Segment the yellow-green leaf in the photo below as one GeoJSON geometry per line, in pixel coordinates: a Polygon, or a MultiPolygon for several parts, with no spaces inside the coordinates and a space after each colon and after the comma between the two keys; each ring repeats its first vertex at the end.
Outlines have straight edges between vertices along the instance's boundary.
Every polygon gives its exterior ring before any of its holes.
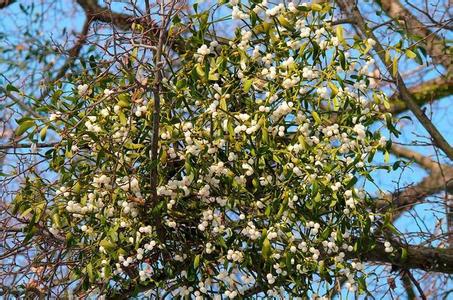
{"type": "Polygon", "coordinates": [[[88,276],[91,282],[95,281],[94,280],[94,276],[93,267],[91,263],[89,263],[86,268],[88,276]]]}
{"type": "Polygon", "coordinates": [[[199,265],[200,261],[200,255],[196,255],[194,259],[194,268],[197,269],[199,265]]]}
{"type": "Polygon", "coordinates": [[[334,96],[338,93],[338,87],[337,89],[336,85],[329,81],[328,83],[327,83],[330,89],[331,89],[334,96]]]}
{"type": "Polygon", "coordinates": [[[245,93],[248,93],[253,82],[253,80],[251,79],[246,79],[243,84],[243,89],[245,93]]]}
{"type": "Polygon", "coordinates": [[[48,128],[48,126],[43,127],[40,131],[40,137],[41,141],[44,141],[45,140],[48,128]]]}
{"type": "Polygon", "coordinates": [[[336,33],[337,37],[340,42],[340,43],[344,44],[345,43],[343,31],[343,27],[340,25],[339,24],[336,28],[336,33]]]}
{"type": "Polygon", "coordinates": [[[104,239],[105,240],[101,240],[100,245],[101,246],[107,251],[111,251],[115,249],[116,248],[116,244],[111,241],[104,239]]]}
{"type": "Polygon", "coordinates": [[[196,67],[196,71],[198,75],[202,78],[206,77],[205,76],[205,73],[202,65],[201,64],[197,64],[196,67]]]}
{"type": "Polygon", "coordinates": [[[334,97],[332,101],[333,101],[333,105],[334,111],[337,111],[339,108],[339,103],[337,97],[334,97]]]}
{"type": "Polygon", "coordinates": [[[219,105],[222,110],[227,111],[227,106],[225,97],[222,97],[220,100],[220,101],[219,105]]]}
{"type": "Polygon", "coordinates": [[[320,201],[321,203],[321,194],[318,192],[315,197],[314,200],[314,201],[319,203],[320,201]]]}
{"type": "Polygon", "coordinates": [[[319,4],[314,3],[311,5],[311,9],[314,11],[320,11],[322,10],[322,6],[319,4]]]}
{"type": "Polygon", "coordinates": [[[31,207],[22,212],[21,217],[22,218],[23,218],[29,214],[33,209],[33,207],[31,207]]]}
{"type": "Polygon", "coordinates": [[[401,251],[402,252],[401,256],[401,260],[404,261],[408,258],[407,257],[408,253],[406,248],[402,248],[401,251]]]}
{"type": "Polygon", "coordinates": [[[72,191],[76,193],[80,193],[81,187],[81,185],[79,181],[77,181],[75,185],[73,187],[72,191]]]}
{"type": "Polygon", "coordinates": [[[268,259],[270,256],[272,251],[271,249],[271,245],[270,241],[266,238],[265,239],[263,242],[262,251],[262,255],[264,259],[268,259]]]}
{"type": "Polygon", "coordinates": [[[257,34],[264,33],[268,33],[271,27],[271,24],[267,22],[262,22],[264,23],[260,23],[254,27],[254,32],[257,34]]]}
{"type": "Polygon", "coordinates": [[[412,51],[409,49],[407,49],[405,53],[408,58],[413,59],[416,57],[416,54],[412,51]]]}
{"type": "Polygon", "coordinates": [[[120,110],[118,114],[118,115],[120,122],[121,125],[126,125],[127,123],[127,119],[123,111],[120,110]]]}
{"type": "Polygon", "coordinates": [[[393,60],[392,67],[392,74],[395,78],[397,76],[398,70],[398,59],[396,55],[393,60]]]}
{"type": "Polygon", "coordinates": [[[266,145],[269,141],[269,137],[268,130],[266,126],[262,126],[264,127],[261,127],[262,135],[262,140],[266,145]]]}
{"type": "Polygon", "coordinates": [[[130,142],[129,142],[125,144],[125,148],[133,150],[136,150],[144,147],[144,145],[142,144],[137,144],[130,142]]]}
{"type": "Polygon", "coordinates": [[[285,16],[281,15],[278,18],[279,23],[284,27],[288,29],[292,29],[293,27],[292,23],[288,21],[288,20],[285,16]]]}
{"type": "Polygon", "coordinates": [[[61,223],[60,218],[58,214],[59,213],[54,213],[52,216],[52,221],[54,225],[56,225],[57,228],[60,228],[61,227],[61,223]]]}
{"type": "Polygon", "coordinates": [[[384,107],[387,109],[385,110],[390,110],[391,107],[389,101],[388,101],[384,99],[383,101],[384,107]]]}
{"type": "Polygon", "coordinates": [[[390,53],[387,49],[385,52],[385,59],[384,59],[386,64],[388,65],[391,61],[390,58],[390,53]]]}
{"type": "Polygon", "coordinates": [[[119,106],[125,108],[123,107],[128,107],[130,102],[130,97],[127,93],[123,93],[118,95],[118,104],[119,106]]]}
{"type": "Polygon", "coordinates": [[[219,74],[217,73],[209,73],[208,79],[212,81],[216,81],[219,80],[219,74]]]}
{"type": "Polygon", "coordinates": [[[317,112],[313,111],[312,110],[312,115],[315,121],[318,125],[321,124],[321,120],[317,112]]]}
{"type": "Polygon", "coordinates": [[[25,132],[30,128],[35,125],[35,121],[33,120],[27,120],[23,122],[22,122],[16,130],[15,134],[18,136],[22,135],[25,132]]]}
{"type": "Polygon", "coordinates": [[[389,162],[390,158],[389,152],[387,151],[385,151],[384,158],[384,162],[387,163],[389,162]]]}

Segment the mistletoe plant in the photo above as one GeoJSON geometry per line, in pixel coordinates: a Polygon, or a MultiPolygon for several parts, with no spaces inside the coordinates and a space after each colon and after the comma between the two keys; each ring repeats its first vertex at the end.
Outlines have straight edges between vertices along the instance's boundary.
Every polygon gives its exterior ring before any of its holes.
{"type": "MultiPolygon", "coordinates": [[[[260,292],[272,296],[296,296],[317,298],[319,294],[328,295],[336,280],[344,279],[350,291],[366,291],[363,255],[375,246],[371,234],[386,220],[373,209],[373,198],[359,183],[372,182],[372,172],[384,166],[375,164],[373,157],[376,152],[387,150],[390,144],[381,132],[397,134],[390,114],[379,110],[387,105],[386,95],[371,88],[367,70],[374,61],[369,52],[375,40],[345,39],[341,25],[333,19],[332,4],[273,5],[264,0],[243,1],[233,0],[203,10],[196,4],[194,14],[187,16],[180,11],[171,13],[161,27],[167,31],[166,42],[157,46],[137,43],[116,62],[109,64],[93,58],[81,73],[53,87],[51,100],[40,109],[50,112],[46,119],[21,119],[17,134],[28,133],[32,140],[45,139],[48,131],[58,136],[60,141],[44,154],[50,169],[58,175],[52,177],[29,173],[14,202],[16,211],[30,219],[28,240],[39,230],[48,234],[49,239],[66,246],[60,257],[67,269],[69,282],[75,282],[80,290],[96,290],[99,295],[131,295],[145,291],[197,298],[246,297],[260,292]],[[214,30],[224,23],[233,28],[229,36],[220,37],[214,30]]],[[[144,26],[136,23],[132,35],[146,35],[144,26]]],[[[396,250],[386,241],[384,250],[391,255],[396,250]]]]}

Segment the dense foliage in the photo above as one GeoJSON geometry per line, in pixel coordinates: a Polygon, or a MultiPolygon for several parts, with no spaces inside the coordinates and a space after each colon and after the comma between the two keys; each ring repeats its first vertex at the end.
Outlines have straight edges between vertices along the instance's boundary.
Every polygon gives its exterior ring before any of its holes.
{"type": "MultiPolygon", "coordinates": [[[[373,248],[372,231],[386,219],[373,210],[372,198],[363,188],[374,170],[387,167],[373,164],[373,156],[378,151],[385,151],[391,145],[384,136],[395,133],[391,114],[379,111],[387,105],[386,95],[369,87],[368,69],[374,61],[369,54],[375,40],[344,39],[341,24],[335,24],[333,9],[328,3],[301,5],[269,5],[266,0],[249,2],[233,0],[202,11],[190,16],[173,16],[169,32],[181,32],[177,48],[162,67],[163,79],[156,83],[157,67],[147,48],[139,43],[114,64],[106,64],[95,58],[83,65],[83,72],[52,87],[52,100],[40,107],[51,116],[47,119],[22,118],[16,134],[27,133],[33,142],[57,134],[61,141],[44,154],[56,176],[51,179],[30,173],[14,201],[15,209],[31,219],[28,238],[38,229],[49,233],[49,238],[66,243],[63,260],[78,262],[67,266],[72,279],[79,280],[83,289],[99,286],[98,293],[109,295],[126,291],[136,292],[158,287],[175,295],[192,295],[199,299],[205,295],[235,298],[260,289],[270,295],[322,296],[334,287],[335,279],[345,278],[350,291],[366,291],[361,253],[373,248]],[[230,39],[216,38],[214,27],[224,22],[231,22],[229,16],[218,16],[226,10],[237,21],[230,39]],[[156,108],[160,110],[159,123],[158,159],[152,161],[154,121],[156,108]],[[160,85],[160,102],[156,103],[155,85],[160,85]]],[[[137,23],[133,29],[138,35],[143,28],[137,23]]],[[[397,251],[386,242],[386,253],[397,251]]]]}

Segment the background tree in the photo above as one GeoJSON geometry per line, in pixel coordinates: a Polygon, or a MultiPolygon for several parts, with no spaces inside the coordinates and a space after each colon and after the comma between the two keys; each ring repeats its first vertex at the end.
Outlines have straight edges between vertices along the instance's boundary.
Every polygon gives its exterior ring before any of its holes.
{"type": "Polygon", "coordinates": [[[451,50],[447,40],[451,27],[448,1],[372,1],[356,4],[352,1],[318,1],[306,4],[300,2],[232,1],[222,6],[213,1],[111,2],[81,1],[42,2],[0,1],[2,23],[2,162],[2,294],[18,296],[54,297],[70,291],[82,297],[92,294],[124,297],[143,292],[156,296],[217,294],[232,297],[263,295],[347,297],[359,293],[381,298],[400,295],[410,298],[448,298],[453,268],[451,182],[453,178],[449,107],[451,88],[451,50]]]}

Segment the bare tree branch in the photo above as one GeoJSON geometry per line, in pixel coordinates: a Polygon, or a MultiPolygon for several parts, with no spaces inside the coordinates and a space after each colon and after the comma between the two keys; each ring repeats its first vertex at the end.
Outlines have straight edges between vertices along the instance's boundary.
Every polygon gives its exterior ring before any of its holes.
{"type": "MultiPolygon", "coordinates": [[[[446,78],[442,76],[422,83],[409,88],[408,89],[413,98],[417,105],[422,106],[435,100],[438,100],[449,95],[453,94],[453,81],[446,78]]],[[[403,112],[409,109],[407,103],[402,99],[398,93],[396,93],[390,97],[390,109],[385,109],[383,106],[382,109],[390,112],[394,114],[398,114],[403,112]]]]}
{"type": "Polygon", "coordinates": [[[382,8],[390,18],[397,20],[396,24],[398,24],[408,33],[413,36],[420,37],[427,52],[432,58],[435,63],[443,65],[447,69],[448,73],[452,71],[452,61],[451,49],[446,44],[445,40],[430,30],[415,16],[407,9],[403,6],[399,0],[382,0],[377,2],[380,3],[382,8]]]}
{"type": "Polygon", "coordinates": [[[401,272],[401,280],[405,289],[407,298],[409,300],[416,300],[416,297],[415,292],[413,288],[411,279],[408,275],[406,271],[402,271],[404,272],[401,272]]]}
{"type": "Polygon", "coordinates": [[[164,4],[162,3],[160,8],[162,17],[162,25],[160,29],[158,41],[155,53],[154,52],[155,74],[155,79],[152,87],[154,99],[152,127],[153,129],[152,136],[151,157],[151,161],[155,164],[152,168],[150,175],[150,181],[154,205],[157,202],[158,194],[157,195],[158,163],[157,164],[158,156],[158,148],[159,132],[160,114],[161,88],[163,75],[162,70],[163,64],[162,57],[165,40],[167,36],[167,26],[169,23],[170,14],[164,16],[164,4]]]}
{"type": "Polygon", "coordinates": [[[59,71],[53,80],[53,81],[57,81],[58,80],[64,76],[71,65],[78,56],[81,50],[87,39],[88,32],[91,24],[90,20],[87,17],[84,24],[81,32],[79,36],[79,38],[73,47],[68,51],[69,57],[68,59],[63,66],[59,71]]]}
{"type": "Polygon", "coordinates": [[[406,275],[414,285],[417,289],[419,293],[422,300],[426,300],[427,299],[418,281],[417,281],[409,270],[405,270],[404,272],[406,275]]]}
{"type": "Polygon", "coordinates": [[[4,8],[16,2],[16,0],[0,0],[0,9],[4,8]]]}
{"type": "Polygon", "coordinates": [[[376,202],[376,207],[381,210],[391,208],[394,212],[394,220],[398,217],[406,210],[410,208],[417,203],[424,200],[424,198],[431,195],[445,190],[451,194],[453,191],[453,168],[448,168],[441,171],[434,171],[417,184],[406,188],[401,191],[398,191],[384,196],[376,202]]]}
{"type": "MultiPolygon", "coordinates": [[[[375,247],[363,255],[362,259],[370,263],[383,264],[389,264],[394,268],[404,270],[417,269],[429,272],[437,272],[449,274],[453,274],[453,249],[448,249],[425,247],[413,245],[393,244],[394,248],[398,250],[390,254],[385,251],[385,247],[383,243],[377,242],[375,247]]],[[[262,289],[258,286],[255,286],[244,292],[243,295],[249,297],[261,293],[262,289]]],[[[356,258],[354,253],[347,256],[348,259],[356,258]]]]}
{"type": "Polygon", "coordinates": [[[12,143],[10,144],[0,145],[0,150],[9,149],[29,148],[31,148],[32,146],[36,146],[38,148],[51,148],[59,144],[57,143],[37,143],[34,145],[29,143],[23,144],[12,143]]]}
{"type": "Polygon", "coordinates": [[[391,255],[385,251],[385,246],[381,243],[377,243],[375,248],[365,254],[364,258],[368,261],[371,262],[387,263],[402,269],[417,269],[434,272],[440,272],[448,274],[453,274],[453,249],[434,248],[408,245],[396,245],[394,249],[405,249],[404,254],[403,251],[397,251],[391,255]]]}
{"type": "MultiPolygon", "coordinates": [[[[405,159],[413,160],[419,165],[426,169],[433,171],[438,171],[440,166],[439,163],[433,160],[428,157],[404,147],[396,145],[397,144],[392,144],[391,151],[391,152],[400,157],[407,158],[405,159]]],[[[447,166],[445,166],[445,168],[450,168],[447,166]]]]}
{"type": "Polygon", "coordinates": [[[24,102],[23,100],[17,97],[2,87],[0,87],[0,92],[2,92],[16,104],[22,109],[32,116],[36,118],[41,118],[41,116],[24,102]]]}
{"type": "MultiPolygon", "coordinates": [[[[421,109],[415,101],[406,86],[399,72],[393,72],[391,65],[386,65],[386,69],[396,83],[401,98],[405,101],[408,107],[414,114],[431,136],[435,144],[453,161],[453,149],[439,131],[421,109]]],[[[357,6],[354,2],[343,0],[337,0],[337,2],[342,11],[355,19],[357,28],[365,35],[369,38],[371,38],[376,41],[374,48],[381,61],[385,63],[385,50],[374,34],[374,33],[369,30],[365,21],[357,6]]]]}
{"type": "Polygon", "coordinates": [[[77,0],[77,3],[83,8],[87,15],[87,17],[91,19],[91,21],[98,21],[112,24],[117,27],[123,30],[130,29],[133,23],[133,18],[129,15],[117,13],[112,12],[111,10],[105,7],[99,5],[97,0],[77,0]]]}

